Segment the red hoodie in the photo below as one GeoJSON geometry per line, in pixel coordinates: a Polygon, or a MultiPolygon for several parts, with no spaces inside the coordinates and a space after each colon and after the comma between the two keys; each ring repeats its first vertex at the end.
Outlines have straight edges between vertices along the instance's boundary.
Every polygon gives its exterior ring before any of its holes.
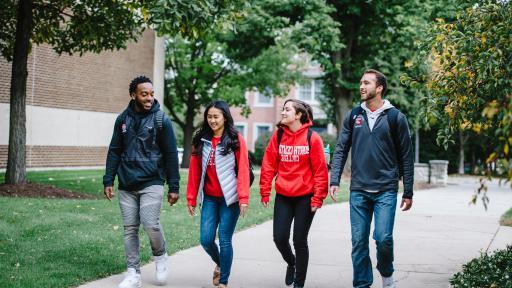
{"type": "Polygon", "coordinates": [[[266,149],[263,160],[261,169],[260,184],[261,202],[268,202],[270,197],[273,179],[277,175],[275,186],[276,193],[286,196],[291,197],[301,196],[313,193],[311,205],[320,208],[328,192],[328,172],[323,147],[323,143],[321,137],[316,133],[312,133],[310,141],[310,149],[307,140],[308,129],[313,123],[304,124],[297,132],[291,132],[286,126],[282,128],[284,131],[279,148],[277,148],[277,129],[273,134],[266,149]]]}
{"type": "MultiPolygon", "coordinates": [[[[237,189],[239,200],[239,204],[248,204],[250,185],[248,151],[245,141],[240,133],[238,133],[239,149],[235,153],[235,160],[238,164],[237,189]]],[[[187,191],[187,204],[196,207],[196,201],[200,183],[202,171],[202,156],[192,154],[190,160],[188,180],[187,191]]]]}

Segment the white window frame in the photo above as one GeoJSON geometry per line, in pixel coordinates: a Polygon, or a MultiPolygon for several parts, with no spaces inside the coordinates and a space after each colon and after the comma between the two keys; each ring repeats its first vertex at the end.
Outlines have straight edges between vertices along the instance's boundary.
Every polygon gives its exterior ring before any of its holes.
{"type": "Polygon", "coordinates": [[[300,86],[303,86],[299,83],[296,84],[296,99],[298,99],[307,102],[305,103],[315,104],[319,104],[319,99],[316,98],[316,85],[315,81],[321,79],[315,78],[309,78],[308,80],[311,87],[310,91],[311,95],[311,100],[302,100],[300,97],[300,95],[302,87],[300,86]]]}
{"type": "Polygon", "coordinates": [[[254,107],[273,107],[274,105],[274,97],[272,96],[270,96],[270,101],[269,103],[265,103],[258,101],[260,100],[259,96],[260,98],[261,93],[257,91],[255,91],[254,94],[254,99],[253,103],[254,107]]]}
{"type": "Polygon", "coordinates": [[[253,148],[258,136],[257,134],[258,130],[258,126],[264,127],[268,127],[269,128],[269,132],[273,132],[273,124],[268,122],[254,122],[253,125],[252,142],[252,146],[253,148]]]}
{"type": "Polygon", "coordinates": [[[243,138],[247,141],[248,128],[248,123],[246,122],[235,122],[234,124],[236,129],[236,126],[243,126],[243,130],[242,134],[243,138]]]}

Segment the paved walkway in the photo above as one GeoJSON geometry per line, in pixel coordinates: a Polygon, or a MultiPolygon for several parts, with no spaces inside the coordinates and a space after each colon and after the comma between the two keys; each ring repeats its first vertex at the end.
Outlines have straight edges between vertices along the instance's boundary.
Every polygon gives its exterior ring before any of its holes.
{"type": "MultiPolygon", "coordinates": [[[[492,251],[512,243],[512,227],[499,226],[499,217],[512,206],[512,191],[508,185],[501,187],[496,183],[489,183],[489,195],[490,199],[489,210],[485,211],[480,201],[477,205],[467,205],[477,185],[476,178],[451,178],[447,187],[419,191],[415,194],[413,210],[406,212],[397,211],[395,230],[395,277],[400,288],[430,288],[449,287],[449,277],[461,269],[462,264],[479,255],[479,251],[492,251]]],[[[351,278],[352,272],[350,254],[351,247],[348,203],[323,206],[316,215],[309,235],[310,261],[306,287],[351,287],[351,278]]],[[[280,257],[272,241],[272,222],[267,222],[234,235],[235,256],[230,281],[230,287],[262,288],[285,287],[284,283],[285,263],[280,257]]],[[[170,272],[169,283],[164,287],[211,287],[211,275],[214,265],[200,246],[176,253],[169,258],[170,272]]],[[[122,279],[123,275],[115,275],[80,286],[84,288],[115,287],[122,279]]],[[[154,264],[150,263],[142,268],[143,287],[158,287],[153,284],[154,264]]],[[[374,269],[374,287],[381,287],[381,278],[374,269]]],[[[375,267],[374,246],[372,242],[371,247],[372,260],[375,267]]]]}

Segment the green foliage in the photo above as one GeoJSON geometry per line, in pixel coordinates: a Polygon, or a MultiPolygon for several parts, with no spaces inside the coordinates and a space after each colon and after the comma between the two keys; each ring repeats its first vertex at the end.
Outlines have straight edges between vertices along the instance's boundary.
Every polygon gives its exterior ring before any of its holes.
{"type": "MultiPolygon", "coordinates": [[[[187,1],[165,0],[137,1],[98,1],[94,0],[72,1],[63,0],[53,1],[34,0],[33,19],[33,31],[30,36],[31,43],[36,44],[47,43],[54,47],[55,51],[60,54],[65,53],[69,54],[91,52],[99,53],[104,50],[115,50],[125,48],[128,40],[136,40],[142,31],[149,25],[157,30],[161,34],[173,35],[180,34],[198,38],[202,31],[217,23],[219,12],[225,11],[226,21],[236,17],[233,11],[238,7],[242,5],[243,1],[233,0],[207,0],[187,1]]],[[[0,1],[0,52],[7,60],[12,60],[13,53],[18,1],[12,0],[0,1]]]]}
{"type": "Polygon", "coordinates": [[[439,20],[429,31],[421,47],[424,58],[418,61],[429,64],[433,67],[424,74],[417,77],[415,84],[424,85],[428,90],[429,96],[422,99],[422,115],[427,124],[436,124],[445,128],[439,130],[438,141],[446,148],[452,141],[453,135],[460,130],[470,130],[491,140],[492,150],[488,155],[486,163],[498,162],[503,169],[501,175],[512,180],[512,164],[509,151],[512,144],[512,42],[510,35],[512,28],[512,4],[508,1],[481,1],[461,12],[453,22],[439,20]]]}
{"type": "Polygon", "coordinates": [[[463,271],[456,273],[450,280],[451,287],[458,288],[489,287],[489,288],[512,287],[512,246],[509,246],[505,249],[501,250],[497,250],[491,255],[484,253],[478,258],[476,258],[463,265],[463,271]]]}
{"type": "Polygon", "coordinates": [[[181,35],[192,39],[199,38],[204,35],[209,33],[209,29],[223,30],[232,27],[235,20],[241,17],[240,12],[244,5],[245,1],[237,0],[200,0],[190,1],[168,0],[159,0],[157,1],[145,1],[149,17],[148,22],[158,31],[160,35],[181,35]]]}
{"type": "Polygon", "coordinates": [[[336,135],[332,135],[325,133],[319,133],[319,135],[322,139],[324,146],[330,145],[329,146],[330,153],[331,159],[337,142],[337,137],[336,135]]]}
{"type": "Polygon", "coordinates": [[[511,208],[504,214],[502,216],[500,220],[500,225],[504,226],[508,226],[512,227],[512,208],[511,208]]]}
{"type": "Polygon", "coordinates": [[[254,146],[255,144],[254,151],[254,159],[256,164],[261,165],[266,148],[270,140],[272,134],[273,133],[269,132],[268,133],[264,133],[259,136],[256,140],[254,146]]]}
{"type": "MultiPolygon", "coordinates": [[[[91,0],[79,1],[50,1],[35,0],[33,12],[33,30],[30,35],[31,43],[36,44],[48,43],[53,46],[57,53],[77,53],[81,55],[85,52],[89,51],[98,53],[104,50],[113,50],[125,48],[127,40],[136,40],[142,31],[144,19],[138,12],[143,6],[128,3],[124,1],[95,1],[91,0]]],[[[8,0],[0,2],[0,25],[2,29],[0,35],[0,52],[8,60],[12,60],[14,49],[14,40],[16,29],[17,5],[18,1],[8,0]]]]}

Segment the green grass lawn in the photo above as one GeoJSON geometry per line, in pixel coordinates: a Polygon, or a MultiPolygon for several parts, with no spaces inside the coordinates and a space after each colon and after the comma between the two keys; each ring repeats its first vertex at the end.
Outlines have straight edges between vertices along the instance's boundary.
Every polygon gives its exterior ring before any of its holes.
{"type": "Polygon", "coordinates": [[[504,226],[508,226],[512,227],[512,208],[510,208],[506,213],[502,215],[500,222],[501,225],[504,226]]]}
{"type": "MultiPolygon", "coordinates": [[[[72,287],[91,280],[125,271],[122,224],[117,198],[111,202],[104,199],[92,200],[39,199],[33,198],[12,198],[0,197],[0,272],[0,287],[72,287]]],[[[182,171],[181,197],[177,205],[171,207],[164,205],[161,218],[168,244],[169,254],[191,247],[199,245],[199,216],[190,217],[187,212],[184,192],[186,185],[187,173],[182,171]]],[[[28,177],[31,182],[43,184],[51,184],[57,187],[92,194],[102,198],[102,170],[89,170],[87,171],[59,171],[29,172],[28,177]]],[[[237,230],[245,229],[271,219],[273,208],[263,208],[259,203],[260,199],[257,184],[259,179],[257,176],[251,189],[250,206],[248,216],[238,221],[237,230]]],[[[141,256],[143,262],[148,262],[150,257],[149,243],[141,228],[141,256]]],[[[348,186],[344,186],[341,200],[345,202],[348,198],[348,186]]],[[[329,198],[325,204],[333,203],[329,198]]],[[[4,181],[0,175],[0,184],[4,181]]]]}

